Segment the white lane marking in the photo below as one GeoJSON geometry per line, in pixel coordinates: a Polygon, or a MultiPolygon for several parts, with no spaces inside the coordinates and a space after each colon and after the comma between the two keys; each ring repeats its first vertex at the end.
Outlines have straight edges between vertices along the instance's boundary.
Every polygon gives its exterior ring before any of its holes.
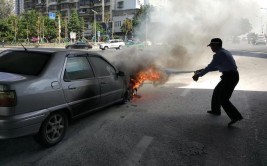
{"type": "Polygon", "coordinates": [[[187,95],[190,91],[190,90],[191,89],[188,88],[184,89],[180,95],[180,96],[184,96],[183,97],[187,95]]]}
{"type": "Polygon", "coordinates": [[[125,165],[128,166],[133,166],[137,165],[139,160],[141,159],[142,155],[150,144],[152,142],[153,138],[153,137],[148,136],[144,136],[135,147],[132,152],[125,165]]]}
{"type": "Polygon", "coordinates": [[[258,141],[258,129],[255,129],[255,140],[258,141]]]}
{"type": "Polygon", "coordinates": [[[242,94],[244,95],[240,95],[241,99],[243,102],[242,101],[242,106],[244,110],[247,110],[248,114],[246,115],[246,119],[250,119],[251,113],[252,115],[250,107],[248,103],[248,96],[247,98],[246,94],[242,94]]]}

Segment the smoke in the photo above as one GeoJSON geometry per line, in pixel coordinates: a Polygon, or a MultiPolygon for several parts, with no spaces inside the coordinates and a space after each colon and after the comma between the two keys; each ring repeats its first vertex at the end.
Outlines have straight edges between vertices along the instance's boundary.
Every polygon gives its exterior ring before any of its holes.
{"type": "MultiPolygon", "coordinates": [[[[210,41],[211,38],[217,37],[222,38],[223,42],[227,42],[231,36],[229,36],[230,32],[239,28],[236,24],[236,20],[239,20],[243,18],[250,18],[254,16],[260,8],[256,0],[184,0],[174,1],[168,0],[163,6],[156,8],[156,10],[151,13],[149,23],[143,23],[136,32],[144,32],[138,34],[146,34],[148,40],[152,42],[152,46],[148,47],[141,51],[136,48],[127,48],[120,51],[113,57],[112,61],[119,69],[124,71],[128,74],[134,74],[142,70],[146,70],[148,67],[153,66],[159,69],[174,68],[178,70],[195,70],[201,67],[205,67],[210,61],[213,54],[207,45],[210,41]],[[163,45],[156,45],[156,43],[163,43],[163,45]]],[[[144,38],[144,36],[139,36],[139,38],[144,38]]]]}

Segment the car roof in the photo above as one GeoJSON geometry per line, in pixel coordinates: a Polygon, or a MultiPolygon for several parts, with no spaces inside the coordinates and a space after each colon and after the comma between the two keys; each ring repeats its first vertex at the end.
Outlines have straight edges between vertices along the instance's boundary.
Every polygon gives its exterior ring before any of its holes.
{"type": "MultiPolygon", "coordinates": [[[[66,54],[70,54],[85,53],[91,55],[96,55],[101,56],[101,55],[95,52],[88,51],[78,50],[69,50],[62,48],[26,48],[28,52],[35,52],[50,53],[54,53],[65,52],[66,54]]],[[[7,50],[14,51],[25,51],[25,49],[23,48],[12,48],[7,50]]]]}

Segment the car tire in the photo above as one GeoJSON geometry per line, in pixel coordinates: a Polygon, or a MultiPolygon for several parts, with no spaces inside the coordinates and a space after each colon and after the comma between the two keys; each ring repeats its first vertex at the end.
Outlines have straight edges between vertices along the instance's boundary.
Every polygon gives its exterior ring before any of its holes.
{"type": "Polygon", "coordinates": [[[58,112],[51,113],[44,121],[42,124],[40,129],[38,133],[35,137],[35,140],[40,144],[46,147],[50,147],[57,144],[58,143],[64,138],[68,125],[68,119],[66,114],[62,111],[58,111],[58,112]]]}
{"type": "Polygon", "coordinates": [[[132,99],[131,96],[131,94],[129,93],[131,93],[129,89],[127,89],[124,94],[122,100],[118,103],[122,105],[125,104],[132,99]]]}
{"type": "Polygon", "coordinates": [[[121,45],[116,49],[121,49],[122,46],[121,45]]]}
{"type": "Polygon", "coordinates": [[[106,47],[105,45],[104,50],[108,49],[107,45],[106,47]]]}
{"type": "Polygon", "coordinates": [[[90,49],[88,48],[90,47],[85,47],[86,50],[90,49]]]}

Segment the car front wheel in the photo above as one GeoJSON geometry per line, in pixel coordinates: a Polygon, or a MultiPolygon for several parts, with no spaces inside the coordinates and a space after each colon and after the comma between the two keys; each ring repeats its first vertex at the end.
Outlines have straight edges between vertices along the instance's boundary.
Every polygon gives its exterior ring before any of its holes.
{"type": "Polygon", "coordinates": [[[59,111],[51,114],[47,117],[41,126],[41,127],[38,134],[35,137],[36,141],[42,145],[48,147],[52,146],[60,142],[63,138],[66,132],[68,125],[68,120],[66,115],[63,111],[59,111]]]}

